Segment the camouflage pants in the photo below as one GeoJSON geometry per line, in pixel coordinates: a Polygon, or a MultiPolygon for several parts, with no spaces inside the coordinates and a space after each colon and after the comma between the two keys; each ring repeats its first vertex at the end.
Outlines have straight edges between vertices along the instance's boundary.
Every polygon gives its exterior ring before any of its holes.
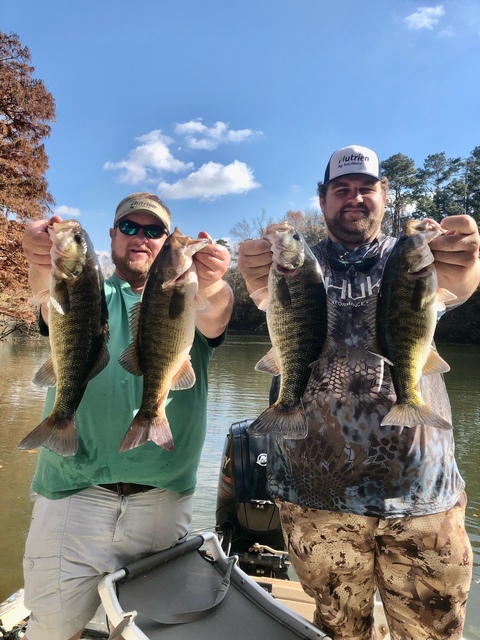
{"type": "Polygon", "coordinates": [[[377,587],[383,600],[392,640],[420,640],[461,639],[467,599],[471,581],[473,560],[471,547],[464,525],[466,498],[464,493],[456,505],[448,511],[427,516],[385,519],[304,508],[287,502],[278,502],[283,531],[292,564],[305,591],[316,600],[315,624],[336,639],[369,640],[375,637],[372,628],[374,595],[377,587]]]}

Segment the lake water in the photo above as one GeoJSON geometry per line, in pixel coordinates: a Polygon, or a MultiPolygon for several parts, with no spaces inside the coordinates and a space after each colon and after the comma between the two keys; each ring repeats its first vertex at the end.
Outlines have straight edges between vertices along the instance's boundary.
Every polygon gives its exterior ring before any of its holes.
{"type": "MultiPolygon", "coordinates": [[[[30,499],[29,487],[36,461],[36,454],[16,450],[16,445],[39,421],[45,391],[30,384],[34,373],[47,356],[48,346],[44,340],[17,339],[0,343],[0,361],[2,365],[3,393],[0,399],[0,517],[2,521],[0,555],[0,602],[22,585],[21,559],[32,506],[30,499]]],[[[231,423],[242,419],[255,417],[268,405],[269,376],[254,371],[255,364],[269,348],[268,338],[263,336],[230,335],[225,344],[215,354],[210,367],[210,395],[207,436],[199,472],[192,533],[213,529],[215,525],[215,510],[218,475],[225,438],[231,423]]],[[[478,383],[480,367],[480,347],[440,345],[438,350],[452,368],[445,378],[452,405],[456,438],[456,456],[462,475],[466,481],[468,498],[467,525],[475,556],[474,573],[468,606],[465,634],[468,638],[480,638],[480,474],[478,470],[480,463],[480,388],[478,383]]]]}

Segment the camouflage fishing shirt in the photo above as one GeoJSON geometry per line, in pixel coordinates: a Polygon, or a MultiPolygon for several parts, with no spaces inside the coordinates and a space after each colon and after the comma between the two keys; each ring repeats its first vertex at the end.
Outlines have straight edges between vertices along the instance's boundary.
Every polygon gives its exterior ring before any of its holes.
{"type": "MultiPolygon", "coordinates": [[[[269,486],[274,497],[309,508],[345,512],[376,517],[399,517],[431,514],[449,509],[456,503],[465,486],[455,462],[453,431],[420,426],[413,428],[379,425],[395,400],[395,394],[388,365],[368,350],[372,331],[366,310],[378,293],[384,264],[396,240],[382,235],[371,245],[365,245],[349,252],[345,248],[326,239],[312,247],[323,269],[327,291],[333,302],[335,315],[332,331],[337,347],[334,355],[322,359],[315,365],[303,401],[308,420],[308,436],[302,440],[288,440],[278,435],[271,435],[268,460],[269,486]],[[327,257],[327,248],[339,257],[355,260],[377,254],[379,258],[368,271],[356,270],[353,266],[344,271],[332,270],[327,257]]],[[[443,378],[439,373],[423,377],[421,384],[422,395],[427,405],[451,422],[450,406],[443,378]]]]}

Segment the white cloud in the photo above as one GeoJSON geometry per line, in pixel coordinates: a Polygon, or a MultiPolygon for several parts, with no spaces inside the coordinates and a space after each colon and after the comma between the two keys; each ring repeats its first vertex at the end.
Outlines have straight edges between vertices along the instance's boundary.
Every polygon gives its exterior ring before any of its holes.
{"type": "MultiPolygon", "coordinates": [[[[210,161],[196,169],[193,162],[184,162],[176,157],[181,151],[181,146],[176,146],[175,156],[171,150],[178,142],[160,130],[154,130],[137,138],[138,145],[129,152],[124,159],[117,162],[105,162],[104,169],[118,172],[118,181],[135,185],[158,185],[158,191],[164,198],[179,199],[189,198],[212,199],[225,195],[245,193],[260,186],[255,180],[253,170],[242,161],[234,160],[226,165],[210,161]],[[181,173],[189,174],[175,182],[167,180],[166,173],[181,173]]],[[[220,121],[208,128],[200,119],[176,124],[175,133],[187,142],[188,146],[195,149],[214,150],[220,143],[239,142],[260,134],[249,129],[239,130],[230,129],[229,125],[220,121]]]]}
{"type": "Polygon", "coordinates": [[[234,130],[229,128],[229,124],[224,122],[218,121],[211,127],[207,127],[199,118],[188,122],[176,124],[175,131],[178,135],[184,136],[188,146],[193,149],[214,150],[221,144],[230,143],[239,143],[250,138],[254,138],[262,135],[262,132],[249,129],[234,130]]]}
{"type": "Polygon", "coordinates": [[[63,205],[54,208],[54,214],[59,216],[65,219],[76,218],[81,216],[81,212],[80,209],[63,205]]]}
{"type": "Polygon", "coordinates": [[[311,197],[308,204],[308,208],[311,209],[315,209],[320,210],[320,207],[318,195],[311,197]]]}
{"type": "Polygon", "coordinates": [[[220,196],[231,194],[239,194],[247,192],[260,186],[255,180],[252,169],[242,162],[236,160],[227,166],[213,162],[209,162],[203,165],[199,169],[188,176],[172,184],[163,181],[158,185],[159,193],[166,199],[182,199],[195,198],[212,200],[220,196]]]}
{"type": "Polygon", "coordinates": [[[129,152],[125,160],[117,162],[106,162],[103,169],[120,171],[119,182],[131,184],[148,183],[155,182],[158,178],[158,174],[165,172],[172,172],[177,173],[192,168],[193,164],[184,162],[173,157],[168,146],[174,141],[170,137],[162,134],[161,130],[154,130],[149,133],[135,139],[141,144],[129,152]]]}
{"type": "Polygon", "coordinates": [[[412,14],[406,17],[405,20],[409,29],[415,30],[426,29],[432,30],[438,23],[440,19],[445,13],[443,5],[436,5],[438,6],[426,7],[420,7],[412,14]]]}

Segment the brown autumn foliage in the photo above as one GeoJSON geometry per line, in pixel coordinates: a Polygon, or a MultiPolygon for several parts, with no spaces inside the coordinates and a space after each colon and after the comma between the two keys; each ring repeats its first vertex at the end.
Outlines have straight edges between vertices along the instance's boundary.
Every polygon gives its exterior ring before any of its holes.
{"type": "Polygon", "coordinates": [[[35,319],[34,310],[29,302],[31,294],[28,283],[28,265],[23,253],[21,245],[25,224],[14,220],[7,220],[5,216],[0,216],[0,263],[1,267],[0,286],[0,315],[11,321],[0,332],[0,338],[3,337],[3,333],[17,327],[16,325],[24,325],[29,326],[35,319]]]}
{"type": "Polygon", "coordinates": [[[45,175],[48,168],[48,160],[43,141],[51,132],[51,123],[55,122],[55,105],[53,97],[47,90],[41,80],[33,78],[34,67],[30,64],[31,56],[28,47],[22,47],[17,34],[0,32],[0,155],[0,321],[0,339],[11,330],[13,321],[20,326],[29,325],[35,317],[29,305],[28,266],[21,247],[21,239],[27,222],[45,217],[54,203],[45,175]]]}

